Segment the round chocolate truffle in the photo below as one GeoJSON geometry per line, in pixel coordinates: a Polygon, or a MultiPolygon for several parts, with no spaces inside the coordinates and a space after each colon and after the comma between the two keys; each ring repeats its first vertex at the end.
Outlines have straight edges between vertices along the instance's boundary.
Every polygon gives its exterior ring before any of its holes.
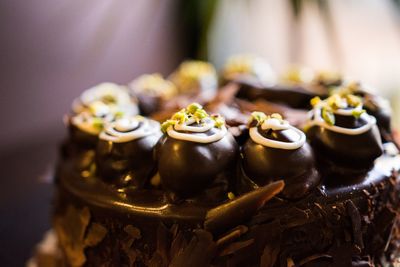
{"type": "Polygon", "coordinates": [[[310,118],[305,127],[312,144],[320,155],[330,159],[339,164],[353,168],[370,166],[376,158],[382,154],[382,145],[379,131],[376,125],[376,119],[364,110],[361,97],[350,94],[334,94],[322,102],[318,97],[312,100],[313,109],[310,113],[310,118]]]}
{"type": "Polygon", "coordinates": [[[153,156],[153,149],[161,136],[160,126],[158,122],[136,115],[138,116],[124,117],[106,125],[100,135],[96,153],[97,171],[104,180],[112,182],[116,182],[120,185],[133,185],[142,188],[155,172],[155,162],[153,156]]]}
{"type": "Polygon", "coordinates": [[[298,129],[292,126],[278,114],[274,114],[268,116],[261,112],[253,112],[251,118],[249,126],[249,138],[243,147],[241,161],[244,175],[258,185],[259,187],[280,179],[284,180],[285,186],[282,195],[287,198],[292,199],[300,198],[308,193],[319,184],[320,177],[314,166],[314,160],[313,151],[306,141],[306,137],[304,133],[298,129]]]}
{"type": "Polygon", "coordinates": [[[178,92],[176,87],[171,81],[165,80],[160,74],[156,73],[154,74],[147,74],[140,76],[131,82],[129,85],[131,91],[138,99],[139,103],[139,107],[142,114],[146,116],[150,114],[159,110],[163,102],[168,100],[177,95],[178,92]]]}
{"type": "Polygon", "coordinates": [[[222,76],[224,81],[247,82],[253,81],[255,83],[266,86],[267,85],[271,85],[276,83],[276,75],[267,61],[260,57],[250,54],[241,54],[232,56],[228,59],[222,71],[222,76]]]}
{"type": "Polygon", "coordinates": [[[218,76],[216,71],[214,67],[210,63],[202,61],[191,60],[181,63],[177,70],[172,73],[169,78],[176,86],[180,94],[191,95],[200,95],[206,98],[212,98],[215,94],[217,90],[218,84],[218,76]]]}
{"type": "Polygon", "coordinates": [[[77,143],[84,147],[95,148],[99,134],[103,128],[104,125],[123,115],[129,116],[138,114],[138,108],[135,99],[130,96],[127,88],[111,83],[102,83],[83,92],[80,97],[74,100],[72,106],[72,115],[66,120],[69,124],[71,138],[74,143],[77,143]]]}
{"type": "Polygon", "coordinates": [[[236,161],[238,153],[238,146],[232,135],[228,132],[223,119],[216,115],[209,116],[204,109],[198,104],[194,103],[172,116],[172,118],[163,123],[162,128],[165,134],[161,140],[157,150],[158,162],[158,169],[163,187],[181,197],[191,197],[203,192],[212,184],[217,180],[224,180],[228,183],[233,177],[229,174],[235,171],[236,161]]]}

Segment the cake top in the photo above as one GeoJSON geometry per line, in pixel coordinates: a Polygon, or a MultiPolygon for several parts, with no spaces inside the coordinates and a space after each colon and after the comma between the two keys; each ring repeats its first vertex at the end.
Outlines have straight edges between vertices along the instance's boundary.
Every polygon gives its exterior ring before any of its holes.
{"type": "Polygon", "coordinates": [[[232,195],[240,196],[281,179],[285,185],[279,197],[290,200],[302,198],[328,184],[330,178],[322,177],[322,172],[330,177],[347,177],[357,172],[357,177],[365,177],[374,162],[383,152],[383,143],[393,142],[390,126],[390,110],[375,96],[367,92],[362,84],[344,81],[341,76],[329,72],[311,73],[297,70],[287,74],[286,83],[276,83],[276,76],[266,61],[251,55],[239,55],[229,59],[220,73],[223,86],[219,88],[217,71],[210,63],[201,61],[185,61],[166,80],[159,74],[143,75],[135,79],[127,86],[110,83],[104,83],[86,90],[73,102],[72,111],[67,120],[70,131],[65,160],[71,160],[79,172],[89,167],[95,178],[114,188],[126,190],[149,190],[165,193],[169,201],[193,201],[197,203],[221,203],[232,199],[232,195]],[[83,157],[81,153],[90,153],[90,157],[83,157]]]}

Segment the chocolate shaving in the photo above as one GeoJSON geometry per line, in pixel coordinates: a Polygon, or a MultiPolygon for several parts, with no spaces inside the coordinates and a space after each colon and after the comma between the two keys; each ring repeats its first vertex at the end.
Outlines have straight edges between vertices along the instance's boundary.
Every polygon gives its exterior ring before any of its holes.
{"type": "Polygon", "coordinates": [[[354,243],[358,248],[363,249],[364,247],[361,226],[361,217],[359,211],[352,201],[350,200],[349,200],[345,202],[347,212],[350,217],[352,224],[353,235],[354,243]]]}
{"type": "Polygon", "coordinates": [[[239,225],[227,233],[225,234],[216,241],[217,246],[221,246],[238,238],[242,235],[248,231],[248,227],[244,225],[239,225]]]}
{"type": "Polygon", "coordinates": [[[332,256],[327,254],[316,254],[309,256],[299,261],[300,262],[296,265],[298,266],[302,266],[308,263],[321,258],[332,259],[332,256]]]}
{"type": "Polygon", "coordinates": [[[204,229],[214,232],[223,231],[243,222],[250,219],[258,210],[264,206],[266,202],[283,190],[284,186],[284,181],[279,180],[238,197],[226,203],[216,207],[208,211],[204,225],[204,229]]]}
{"type": "Polygon", "coordinates": [[[250,239],[248,240],[236,242],[230,244],[220,252],[219,256],[224,256],[236,253],[238,251],[254,243],[254,239],[250,239]]]}
{"type": "Polygon", "coordinates": [[[187,246],[181,247],[171,260],[170,267],[185,267],[189,266],[194,267],[201,267],[208,266],[214,257],[216,252],[216,245],[212,237],[211,233],[201,229],[196,229],[198,230],[194,230],[194,235],[187,246]]]}
{"type": "Polygon", "coordinates": [[[260,261],[260,267],[273,267],[277,259],[277,258],[279,251],[279,247],[277,246],[270,246],[266,245],[264,249],[260,261]]]}

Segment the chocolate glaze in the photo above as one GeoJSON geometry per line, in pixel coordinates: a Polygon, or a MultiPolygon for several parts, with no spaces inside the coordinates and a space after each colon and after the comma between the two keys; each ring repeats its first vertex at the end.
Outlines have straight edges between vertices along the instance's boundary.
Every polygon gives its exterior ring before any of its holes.
{"type": "Polygon", "coordinates": [[[391,209],[400,203],[396,193],[399,189],[397,175],[391,171],[400,169],[400,158],[384,155],[377,159],[375,165],[361,182],[346,186],[327,187],[323,185],[306,197],[296,201],[289,201],[275,197],[253,214],[247,215],[248,219],[242,222],[230,220],[238,209],[228,209],[232,214],[221,216],[219,220],[226,219],[230,229],[221,229],[216,233],[204,230],[202,226],[206,219],[206,213],[212,209],[199,203],[186,202],[178,204],[167,203],[162,192],[157,190],[128,190],[119,192],[95,177],[82,179],[70,162],[66,161],[61,164],[58,175],[60,183],[56,201],[55,217],[66,221],[65,212],[68,206],[73,205],[79,210],[89,206],[92,223],[99,224],[107,229],[107,235],[96,245],[85,249],[86,261],[85,266],[97,266],[107,263],[112,266],[130,265],[147,266],[184,266],[185,262],[193,262],[193,266],[283,266],[292,261],[297,265],[306,266],[357,266],[362,263],[373,264],[379,262],[387,243],[391,239],[390,230],[396,216],[391,209]],[[134,240],[126,245],[129,240],[127,233],[128,227],[139,233],[134,240]],[[108,248],[114,248],[113,253],[108,248]]]}
{"type": "MultiPolygon", "coordinates": [[[[195,195],[207,188],[217,177],[222,176],[224,180],[228,180],[233,179],[231,172],[235,170],[238,145],[232,136],[229,132],[225,137],[215,142],[204,144],[179,140],[166,136],[161,139],[157,152],[158,169],[163,187],[173,192],[182,197],[186,197],[195,195]]],[[[212,129],[206,134],[212,134],[214,130],[212,129]]]]}
{"type": "Polygon", "coordinates": [[[74,143],[78,146],[85,149],[92,149],[96,147],[98,140],[98,135],[94,135],[81,130],[76,126],[70,123],[69,126],[69,132],[71,140],[74,143]]]}

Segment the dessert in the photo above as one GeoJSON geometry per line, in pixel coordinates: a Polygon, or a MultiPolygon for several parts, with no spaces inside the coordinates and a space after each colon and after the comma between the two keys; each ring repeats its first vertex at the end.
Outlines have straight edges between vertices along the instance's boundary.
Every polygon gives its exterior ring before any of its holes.
{"type": "MultiPolygon", "coordinates": [[[[207,63],[184,63],[170,78],[180,94],[173,98],[163,98],[160,104],[148,104],[147,117],[137,114],[142,94],[160,99],[162,89],[139,90],[147,86],[147,82],[135,82],[128,88],[111,85],[96,87],[85,92],[74,103],[72,111],[66,120],[71,133],[63,145],[56,174],[57,193],[54,202],[54,227],[62,257],[60,261],[67,266],[356,266],[376,266],[393,263],[398,254],[400,237],[398,225],[400,156],[390,126],[390,112],[380,99],[364,91],[360,86],[322,74],[310,82],[270,83],[264,79],[271,73],[259,73],[249,66],[258,60],[248,60],[241,65],[240,57],[229,63],[239,67],[225,67],[222,87],[217,90],[215,69],[207,63]],[[160,111],[164,117],[159,123],[153,119],[160,119],[160,111]],[[179,104],[174,98],[184,99],[179,104]]],[[[159,76],[151,76],[149,84],[163,87],[170,83],[159,76]]]]}

